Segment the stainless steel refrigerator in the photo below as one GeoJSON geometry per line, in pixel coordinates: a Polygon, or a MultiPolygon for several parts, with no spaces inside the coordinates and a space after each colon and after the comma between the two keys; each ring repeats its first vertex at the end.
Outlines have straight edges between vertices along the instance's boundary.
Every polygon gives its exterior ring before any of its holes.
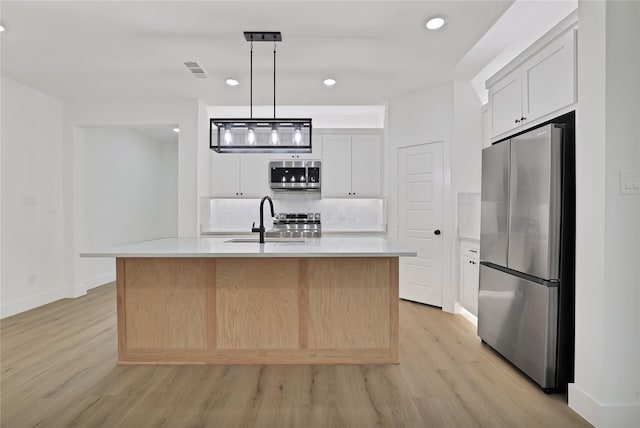
{"type": "Polygon", "coordinates": [[[555,390],[564,390],[573,377],[574,307],[575,174],[573,118],[572,113],[553,122],[501,141],[482,151],[482,197],[480,259],[480,284],[478,308],[478,333],[482,340],[511,362],[548,392],[555,390]]]}

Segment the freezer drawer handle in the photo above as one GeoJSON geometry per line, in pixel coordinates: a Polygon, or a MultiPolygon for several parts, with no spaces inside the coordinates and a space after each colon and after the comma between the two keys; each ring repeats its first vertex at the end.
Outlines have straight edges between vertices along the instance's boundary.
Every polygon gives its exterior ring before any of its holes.
{"type": "Polygon", "coordinates": [[[440,235],[441,233],[442,232],[438,229],[437,228],[434,232],[435,235],[440,235]]]}

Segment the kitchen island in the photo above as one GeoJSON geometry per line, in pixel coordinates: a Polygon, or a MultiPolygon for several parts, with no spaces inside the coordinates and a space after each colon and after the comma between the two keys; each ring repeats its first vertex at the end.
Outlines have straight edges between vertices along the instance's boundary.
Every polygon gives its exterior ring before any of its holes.
{"type": "Polygon", "coordinates": [[[398,256],[416,256],[414,251],[402,249],[382,238],[318,238],[260,243],[218,238],[167,238],[116,247],[101,251],[82,253],[82,257],[116,257],[117,280],[118,363],[123,364],[398,364],[398,256]]]}

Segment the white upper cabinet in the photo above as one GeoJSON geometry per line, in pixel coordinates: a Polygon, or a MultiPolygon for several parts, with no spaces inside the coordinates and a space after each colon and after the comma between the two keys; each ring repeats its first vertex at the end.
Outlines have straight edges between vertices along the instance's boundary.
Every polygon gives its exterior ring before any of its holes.
{"type": "Polygon", "coordinates": [[[268,165],[269,159],[269,154],[242,154],[240,164],[240,189],[240,196],[247,197],[262,197],[270,194],[269,181],[269,169],[268,165]]]}
{"type": "Polygon", "coordinates": [[[575,65],[576,61],[574,31],[571,30],[561,36],[525,63],[523,69],[526,85],[523,95],[523,110],[527,121],[555,111],[576,102],[576,69],[575,65]]]}
{"type": "Polygon", "coordinates": [[[323,150],[322,137],[312,134],[312,153],[274,153],[270,154],[270,160],[318,160],[322,159],[323,155],[323,150]]]}
{"type": "Polygon", "coordinates": [[[305,159],[322,160],[321,181],[322,198],[378,198],[382,196],[382,134],[369,130],[361,131],[345,130],[345,133],[331,131],[314,135],[313,153],[296,155],[271,153],[254,154],[220,153],[211,152],[211,197],[232,198],[255,198],[270,194],[268,165],[270,160],[300,160],[305,159]]]}
{"type": "Polygon", "coordinates": [[[323,135],[323,152],[321,179],[322,197],[346,197],[351,196],[351,136],[346,134],[333,134],[329,135],[323,135]]]}
{"type": "Polygon", "coordinates": [[[351,145],[351,184],[352,196],[363,197],[379,197],[381,194],[381,139],[379,135],[353,135],[351,145]]]}
{"type": "Polygon", "coordinates": [[[211,175],[211,183],[212,197],[260,197],[269,194],[268,177],[268,168],[269,154],[235,154],[223,153],[223,154],[212,152],[211,175]]]}
{"type": "Polygon", "coordinates": [[[381,136],[377,134],[323,134],[322,191],[323,197],[381,197],[381,136]]]}
{"type": "Polygon", "coordinates": [[[489,90],[489,102],[491,113],[491,135],[493,136],[501,134],[518,126],[522,121],[522,82],[520,69],[508,75],[489,90]]]}
{"type": "Polygon", "coordinates": [[[489,91],[489,99],[490,135],[492,139],[498,139],[548,120],[560,114],[566,113],[577,100],[576,85],[576,34],[575,30],[576,20],[575,15],[570,15],[503,69],[487,81],[486,87],[489,91]]]}

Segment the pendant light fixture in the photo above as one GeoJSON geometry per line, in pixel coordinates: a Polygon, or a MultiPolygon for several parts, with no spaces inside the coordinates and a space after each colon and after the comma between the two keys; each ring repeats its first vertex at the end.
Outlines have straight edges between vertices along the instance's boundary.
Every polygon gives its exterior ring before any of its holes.
{"type": "Polygon", "coordinates": [[[276,43],[282,41],[281,32],[244,32],[245,39],[250,43],[250,113],[249,118],[232,119],[210,119],[210,148],[219,153],[253,153],[276,152],[299,153],[310,153],[312,149],[311,144],[312,122],[310,118],[294,118],[288,119],[276,118],[276,43]],[[253,56],[253,42],[273,42],[273,119],[253,118],[252,82],[253,56]]]}

